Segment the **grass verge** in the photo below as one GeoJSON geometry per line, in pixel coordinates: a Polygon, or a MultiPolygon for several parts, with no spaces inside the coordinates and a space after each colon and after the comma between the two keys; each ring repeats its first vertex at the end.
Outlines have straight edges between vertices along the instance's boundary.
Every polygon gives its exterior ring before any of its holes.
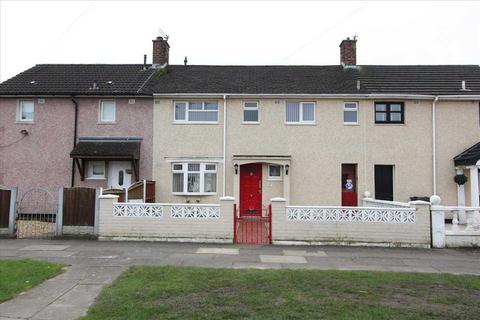
{"type": "Polygon", "coordinates": [[[278,319],[464,319],[474,319],[480,314],[480,277],[464,275],[345,271],[287,270],[246,270],[168,267],[132,267],[111,285],[103,290],[97,302],[84,319],[278,319]]]}
{"type": "Polygon", "coordinates": [[[23,260],[0,260],[0,302],[13,298],[17,294],[27,290],[62,272],[62,265],[48,262],[30,260],[27,259],[23,260]]]}

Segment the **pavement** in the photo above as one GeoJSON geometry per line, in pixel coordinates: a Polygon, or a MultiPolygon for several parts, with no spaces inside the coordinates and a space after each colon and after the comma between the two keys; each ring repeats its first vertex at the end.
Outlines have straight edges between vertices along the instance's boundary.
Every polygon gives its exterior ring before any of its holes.
{"type": "Polygon", "coordinates": [[[0,305],[0,320],[25,319],[76,319],[86,314],[103,287],[109,285],[127,268],[134,265],[168,265],[225,268],[243,268],[276,269],[289,268],[331,270],[360,270],[464,274],[480,275],[480,249],[421,249],[364,247],[310,246],[260,246],[176,243],[144,242],[118,242],[86,240],[30,240],[0,239],[0,259],[22,259],[26,258],[51,261],[68,265],[67,271],[0,305]]]}

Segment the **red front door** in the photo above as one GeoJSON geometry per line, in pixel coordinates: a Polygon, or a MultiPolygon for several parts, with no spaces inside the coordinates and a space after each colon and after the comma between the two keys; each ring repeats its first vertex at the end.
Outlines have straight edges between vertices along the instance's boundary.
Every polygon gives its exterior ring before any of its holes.
{"type": "Polygon", "coordinates": [[[356,189],[357,181],[356,164],[342,164],[342,206],[357,206],[357,187],[356,189]]]}
{"type": "Polygon", "coordinates": [[[254,163],[252,164],[245,164],[240,167],[240,215],[262,215],[262,163],[254,163]]]}

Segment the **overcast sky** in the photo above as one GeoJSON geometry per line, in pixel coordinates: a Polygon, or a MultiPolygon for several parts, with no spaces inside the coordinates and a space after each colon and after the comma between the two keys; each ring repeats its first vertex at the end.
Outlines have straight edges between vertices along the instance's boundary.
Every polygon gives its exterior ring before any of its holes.
{"type": "Polygon", "coordinates": [[[224,2],[90,1],[22,1],[0,0],[0,82],[36,64],[45,63],[142,63],[144,53],[151,63],[152,39],[159,34],[159,27],[170,36],[170,64],[181,64],[186,55],[190,64],[261,64],[330,65],[339,63],[339,42],[348,36],[358,35],[357,64],[480,64],[480,3],[476,2],[345,2],[273,2],[224,2]]]}

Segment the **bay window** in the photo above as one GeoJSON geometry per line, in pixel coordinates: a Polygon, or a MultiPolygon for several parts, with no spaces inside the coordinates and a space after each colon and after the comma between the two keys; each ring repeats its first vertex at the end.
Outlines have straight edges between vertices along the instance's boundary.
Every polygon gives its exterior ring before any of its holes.
{"type": "Polygon", "coordinates": [[[217,186],[217,165],[209,163],[172,163],[172,194],[183,194],[187,195],[190,194],[194,195],[209,194],[215,194],[217,186]]]}
{"type": "Polygon", "coordinates": [[[174,104],[174,121],[177,122],[210,123],[208,122],[214,123],[218,122],[218,102],[207,102],[185,101],[176,101],[174,104]]]}

